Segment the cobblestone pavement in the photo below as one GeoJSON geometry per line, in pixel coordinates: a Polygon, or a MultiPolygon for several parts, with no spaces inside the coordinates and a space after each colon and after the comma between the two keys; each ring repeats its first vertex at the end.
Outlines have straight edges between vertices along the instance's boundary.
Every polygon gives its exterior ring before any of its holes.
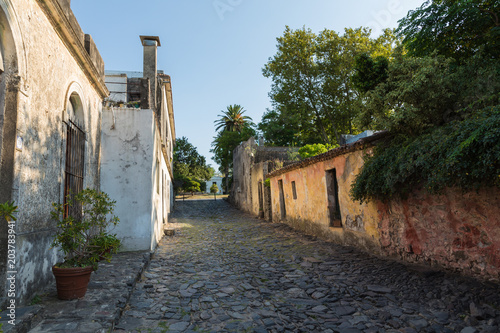
{"type": "MultiPolygon", "coordinates": [[[[41,294],[38,304],[17,309],[16,314],[16,325],[12,326],[4,321],[4,325],[0,330],[6,333],[23,332],[39,333],[44,332],[70,332],[75,333],[108,332],[113,329],[114,324],[120,316],[126,304],[136,282],[147,265],[150,259],[150,252],[129,252],[114,255],[110,263],[106,262],[101,262],[97,271],[93,272],[85,297],[76,300],[62,301],[57,298],[57,293],[54,282],[50,287],[41,294]]],[[[6,315],[0,314],[1,318],[6,319],[6,315]]]]}
{"type": "Polygon", "coordinates": [[[407,266],[397,262],[377,258],[350,248],[338,246],[296,233],[284,225],[262,221],[236,210],[223,200],[178,201],[174,218],[176,234],[163,240],[142,279],[138,282],[124,313],[115,328],[115,332],[404,332],[500,332],[499,286],[416,266],[407,266]]]}

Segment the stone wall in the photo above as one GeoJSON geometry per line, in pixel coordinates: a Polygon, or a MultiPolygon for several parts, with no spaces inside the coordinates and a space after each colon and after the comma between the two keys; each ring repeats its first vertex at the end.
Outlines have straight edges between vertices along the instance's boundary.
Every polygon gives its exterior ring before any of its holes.
{"type": "MultiPolygon", "coordinates": [[[[4,71],[0,73],[0,111],[1,143],[0,202],[13,200],[19,208],[16,225],[16,242],[17,298],[20,303],[28,301],[43,287],[53,281],[51,266],[59,259],[57,251],[50,246],[54,232],[54,222],[50,219],[51,203],[63,201],[63,189],[66,135],[66,123],[72,116],[67,111],[71,97],[78,101],[78,120],[86,134],[84,173],[84,187],[99,188],[100,130],[100,116],[103,99],[107,93],[102,77],[85,48],[85,36],[74,30],[67,14],[72,11],[55,0],[0,0],[0,24],[1,48],[4,71]]],[[[0,279],[5,282],[6,255],[2,249],[0,253],[0,279]]],[[[4,224],[0,222],[2,226],[0,244],[6,244],[4,224]]],[[[4,282],[2,282],[0,293],[4,295],[4,282]]],[[[98,59],[96,50],[93,58],[98,59]]]]}
{"type": "Polygon", "coordinates": [[[377,206],[373,203],[361,204],[352,201],[349,196],[350,185],[363,164],[363,150],[353,150],[339,155],[321,159],[313,159],[314,163],[305,162],[302,166],[290,165],[288,170],[282,169],[270,174],[271,192],[272,220],[283,222],[307,234],[314,235],[340,244],[356,246],[366,251],[380,253],[377,206]],[[334,169],[336,170],[338,185],[338,196],[340,208],[341,227],[333,227],[329,211],[328,187],[326,180],[326,172],[334,169]],[[282,185],[283,191],[284,206],[280,199],[280,189],[282,185]],[[294,196],[293,187],[295,187],[296,196],[294,196]]]}
{"type": "Polygon", "coordinates": [[[500,189],[495,187],[472,192],[464,193],[460,190],[448,188],[441,195],[432,195],[418,188],[405,200],[393,200],[387,203],[373,202],[361,204],[351,199],[349,193],[351,185],[364,163],[363,155],[371,152],[371,144],[385,134],[381,133],[370,138],[332,150],[326,153],[280,169],[266,176],[271,178],[272,220],[286,223],[303,232],[342,244],[352,245],[369,252],[392,257],[408,261],[443,267],[464,273],[496,280],[500,279],[500,189]],[[336,170],[341,222],[340,226],[332,226],[329,205],[329,190],[327,171],[336,170]],[[296,198],[294,198],[293,185],[296,189],[296,198]],[[282,195],[279,187],[283,188],[282,195]]]}
{"type": "Polygon", "coordinates": [[[264,197],[263,184],[265,180],[265,174],[277,168],[289,164],[290,153],[288,152],[299,150],[294,148],[278,147],[267,147],[262,145],[258,145],[253,137],[237,146],[233,153],[233,183],[229,198],[231,203],[240,209],[251,213],[257,216],[263,216],[263,207],[264,197]],[[258,198],[262,195],[262,200],[258,198]],[[261,187],[258,186],[261,182],[261,187]]]}
{"type": "Polygon", "coordinates": [[[442,266],[474,275],[497,279],[500,279],[500,188],[491,188],[465,193],[458,189],[447,188],[442,195],[431,195],[423,190],[416,190],[405,200],[395,200],[387,204],[379,203],[378,208],[380,215],[379,227],[381,236],[380,240],[384,253],[396,256],[407,261],[428,263],[432,265],[442,266]]]}
{"type": "Polygon", "coordinates": [[[237,207],[245,211],[251,211],[253,203],[253,200],[251,186],[251,177],[250,172],[255,154],[256,146],[254,139],[250,138],[249,140],[239,145],[233,152],[233,181],[230,193],[230,202],[237,207]]]}

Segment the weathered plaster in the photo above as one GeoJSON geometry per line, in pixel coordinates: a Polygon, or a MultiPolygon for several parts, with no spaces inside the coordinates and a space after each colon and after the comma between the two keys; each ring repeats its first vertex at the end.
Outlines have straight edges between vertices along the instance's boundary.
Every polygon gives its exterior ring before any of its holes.
{"type": "Polygon", "coordinates": [[[122,250],[128,251],[143,250],[150,250],[151,236],[151,213],[153,184],[152,180],[155,162],[153,152],[154,148],[153,112],[149,110],[141,110],[130,108],[120,108],[112,110],[104,107],[102,118],[102,132],[101,189],[116,201],[115,215],[120,219],[119,225],[113,230],[122,240],[122,250]]]}
{"type": "MultiPolygon", "coordinates": [[[[61,202],[65,137],[64,122],[68,92],[74,84],[78,86],[78,95],[85,105],[85,130],[87,139],[85,159],[85,186],[99,188],[98,170],[99,152],[99,107],[106,89],[104,85],[99,83],[99,76],[89,58],[85,56],[85,45],[75,45],[76,39],[64,40],[64,36],[52,25],[58,20],[40,7],[41,3],[59,6],[52,0],[24,0],[16,1],[0,0],[2,31],[1,45],[7,65],[1,75],[0,112],[2,120],[1,143],[2,166],[0,198],[2,202],[14,200],[19,209],[16,231],[18,283],[17,298],[20,303],[27,302],[35,290],[40,289],[53,278],[49,267],[57,260],[49,246],[54,232],[54,222],[50,219],[51,202],[61,202]],[[82,57],[68,49],[68,45],[84,52],[82,57]],[[22,145],[16,149],[15,145],[18,138],[22,145]]],[[[63,19],[57,28],[69,31],[69,20],[63,19]]],[[[5,256],[0,253],[3,269],[5,256]]]]}
{"type": "Polygon", "coordinates": [[[377,226],[378,220],[377,208],[375,204],[360,204],[351,200],[349,194],[350,186],[363,162],[362,156],[363,152],[359,150],[341,155],[296,169],[271,177],[271,182],[273,221],[280,221],[281,217],[278,188],[278,180],[282,180],[285,194],[286,218],[283,222],[306,233],[314,235],[343,244],[357,246],[366,250],[380,252],[379,238],[377,226]],[[342,227],[330,227],[326,178],[326,171],[333,169],[336,169],[339,192],[339,199],[342,227]],[[297,200],[292,197],[292,182],[296,183],[297,200]]]}
{"type": "MultiPolygon", "coordinates": [[[[233,155],[233,183],[229,198],[231,203],[240,209],[262,217],[259,207],[259,182],[264,182],[264,175],[279,162],[280,164],[289,163],[289,151],[294,149],[282,147],[268,147],[261,145],[257,145],[254,138],[252,137],[235,148],[233,155]]],[[[262,189],[263,201],[267,198],[265,191],[262,189]]]]}
{"type": "Polygon", "coordinates": [[[417,189],[406,199],[395,199],[387,203],[373,202],[362,204],[351,199],[349,193],[351,185],[363,165],[363,155],[371,153],[371,144],[378,137],[365,139],[358,143],[344,146],[326,153],[283,168],[270,174],[273,220],[281,221],[278,181],[282,180],[285,194],[286,218],[282,221],[304,232],[343,244],[352,245],[370,252],[399,258],[407,261],[423,263],[450,268],[464,273],[496,280],[500,279],[500,189],[493,187],[474,192],[464,193],[460,190],[447,188],[441,195],[432,195],[421,189],[417,189]],[[342,227],[333,228],[329,226],[325,171],[336,168],[339,191],[339,200],[342,222],[342,227]],[[291,181],[295,181],[297,192],[297,200],[292,198],[291,181]]]}
{"type": "Polygon", "coordinates": [[[475,275],[496,279],[500,279],[500,190],[496,188],[483,189],[477,192],[464,193],[460,190],[447,188],[442,195],[431,195],[420,189],[415,191],[405,200],[394,200],[388,204],[379,203],[381,242],[385,253],[397,256],[408,261],[423,262],[446,267],[475,275]]]}

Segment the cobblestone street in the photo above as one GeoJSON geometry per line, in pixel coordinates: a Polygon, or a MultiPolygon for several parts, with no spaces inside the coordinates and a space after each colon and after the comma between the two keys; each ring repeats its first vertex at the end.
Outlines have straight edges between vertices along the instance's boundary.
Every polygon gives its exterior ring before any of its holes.
{"type": "Polygon", "coordinates": [[[282,224],[265,222],[235,209],[223,200],[189,200],[177,202],[172,224],[176,232],[174,236],[163,239],[141,280],[137,285],[119,322],[115,327],[115,332],[405,332],[498,332],[500,321],[500,300],[498,284],[481,283],[474,280],[416,266],[407,266],[397,262],[377,258],[350,248],[341,247],[299,234],[282,224]]]}

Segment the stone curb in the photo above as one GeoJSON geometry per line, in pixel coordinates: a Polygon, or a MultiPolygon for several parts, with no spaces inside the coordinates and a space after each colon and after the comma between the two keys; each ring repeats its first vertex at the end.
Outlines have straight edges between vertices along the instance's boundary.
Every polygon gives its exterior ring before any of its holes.
{"type": "MultiPolygon", "coordinates": [[[[149,264],[152,257],[151,252],[130,252],[114,255],[110,263],[100,263],[98,270],[93,273],[85,297],[77,300],[65,301],[58,300],[55,284],[48,287],[43,294],[40,304],[16,309],[16,326],[11,326],[5,320],[3,327],[0,332],[10,333],[68,331],[79,332],[110,332],[118,321],[138,281],[149,264]]],[[[7,318],[0,314],[3,320],[7,318]]]]}

